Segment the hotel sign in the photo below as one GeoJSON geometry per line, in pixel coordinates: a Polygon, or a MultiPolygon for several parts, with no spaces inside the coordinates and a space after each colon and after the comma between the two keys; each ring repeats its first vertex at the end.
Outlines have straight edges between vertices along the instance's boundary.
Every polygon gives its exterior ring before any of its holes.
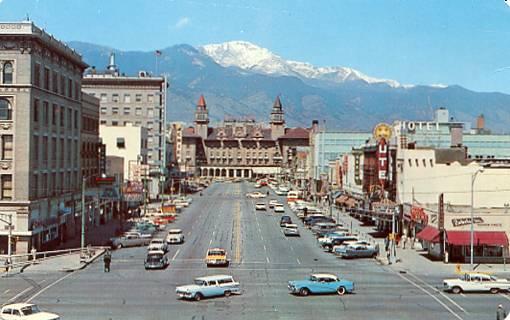
{"type": "Polygon", "coordinates": [[[383,186],[385,185],[388,178],[387,171],[388,173],[388,146],[385,139],[381,138],[377,144],[376,157],[378,165],[378,178],[381,185],[383,186]]]}
{"type": "Polygon", "coordinates": [[[416,129],[430,131],[434,130],[439,131],[439,123],[437,122],[414,121],[413,121],[399,121],[398,123],[397,121],[397,126],[402,130],[415,131],[416,129]]]}

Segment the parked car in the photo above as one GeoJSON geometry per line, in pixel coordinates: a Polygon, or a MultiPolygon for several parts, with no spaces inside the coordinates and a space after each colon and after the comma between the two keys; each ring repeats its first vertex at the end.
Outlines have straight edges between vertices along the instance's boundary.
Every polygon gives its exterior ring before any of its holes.
{"type": "Polygon", "coordinates": [[[164,251],[160,250],[152,250],[147,253],[147,256],[144,262],[144,266],[146,270],[153,269],[162,269],[166,268],[169,264],[168,258],[166,256],[164,251]]]}
{"type": "Polygon", "coordinates": [[[125,247],[143,246],[149,244],[151,240],[150,238],[143,238],[136,234],[129,234],[124,236],[120,237],[111,238],[110,240],[112,249],[113,248],[119,249],[125,247]]]}
{"type": "Polygon", "coordinates": [[[256,203],[255,205],[255,209],[258,210],[264,210],[265,212],[266,208],[266,204],[264,203],[256,203]]]}
{"type": "Polygon", "coordinates": [[[351,258],[372,258],[376,257],[379,251],[379,247],[368,244],[364,244],[356,243],[357,244],[352,244],[346,247],[345,251],[341,251],[337,254],[341,257],[346,259],[351,258]]]}
{"type": "Polygon", "coordinates": [[[134,229],[136,230],[131,230],[124,233],[124,236],[134,235],[140,237],[140,238],[144,238],[151,239],[152,238],[152,234],[150,233],[143,233],[134,229]]]}
{"type": "Polygon", "coordinates": [[[289,291],[293,294],[298,294],[302,296],[307,296],[310,294],[315,294],[336,293],[340,295],[354,292],[354,284],[352,281],[346,280],[341,279],[334,275],[330,274],[312,274],[309,278],[305,280],[289,281],[288,286],[289,291]]]}
{"type": "Polygon", "coordinates": [[[168,249],[165,239],[161,239],[159,238],[157,239],[153,239],[151,240],[147,249],[148,249],[148,251],[160,250],[166,253],[168,249]]]}
{"type": "Polygon", "coordinates": [[[324,234],[323,236],[318,238],[317,240],[321,246],[326,243],[331,243],[331,241],[335,238],[339,238],[348,235],[348,232],[344,230],[335,230],[335,231],[324,234]]]}
{"type": "Polygon", "coordinates": [[[278,202],[278,200],[274,199],[270,199],[268,204],[269,208],[274,208],[275,204],[279,203],[278,202]]]}
{"type": "Polygon", "coordinates": [[[274,207],[274,212],[277,213],[284,213],[285,211],[284,205],[282,204],[275,204],[274,207]]]}
{"type": "Polygon", "coordinates": [[[332,222],[320,222],[313,224],[310,228],[312,232],[313,233],[320,237],[321,236],[328,233],[335,231],[337,228],[337,224],[332,222]]]}
{"type": "Polygon", "coordinates": [[[283,227],[287,224],[291,224],[292,222],[291,218],[292,217],[288,216],[285,215],[281,217],[280,222],[280,226],[283,227]]]}
{"type": "Polygon", "coordinates": [[[6,320],[55,320],[60,319],[60,316],[54,313],[44,312],[39,309],[37,305],[28,303],[16,303],[3,306],[0,312],[0,318],[6,320]]]}
{"type": "Polygon", "coordinates": [[[214,266],[228,266],[229,264],[229,260],[227,259],[227,255],[226,250],[225,250],[221,248],[213,248],[208,250],[206,254],[205,260],[207,267],[214,266]]]}
{"type": "Polygon", "coordinates": [[[204,298],[219,296],[224,296],[228,297],[232,294],[241,294],[241,291],[239,282],[235,281],[231,275],[216,275],[204,277],[196,278],[193,285],[178,286],[176,289],[176,293],[180,299],[192,299],[196,301],[200,301],[204,298]]]}
{"type": "Polygon", "coordinates": [[[346,235],[342,237],[337,237],[332,239],[331,242],[325,243],[321,246],[331,252],[333,248],[333,247],[338,246],[342,244],[347,241],[358,241],[358,239],[356,236],[352,235],[346,235]]]}
{"type": "Polygon", "coordinates": [[[167,244],[180,244],[184,243],[184,236],[181,229],[170,229],[168,232],[166,239],[167,244]]]}
{"type": "Polygon", "coordinates": [[[489,292],[494,294],[503,291],[510,291],[510,280],[506,279],[500,279],[492,275],[480,273],[464,273],[461,277],[457,278],[443,280],[443,290],[451,292],[457,294],[464,292],[489,292]]]}
{"type": "Polygon", "coordinates": [[[285,236],[295,236],[299,237],[300,235],[298,228],[299,227],[295,224],[285,224],[283,228],[283,232],[285,236]]]}

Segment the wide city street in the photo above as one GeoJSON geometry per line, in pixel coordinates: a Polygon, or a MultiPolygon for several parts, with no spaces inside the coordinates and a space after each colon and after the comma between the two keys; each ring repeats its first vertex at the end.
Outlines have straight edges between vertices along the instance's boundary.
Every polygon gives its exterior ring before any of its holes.
{"type": "MultiPolygon", "coordinates": [[[[380,265],[373,259],[343,260],[321,250],[312,234],[286,206],[286,211],[299,226],[301,237],[286,238],[280,230],[279,221],[281,215],[271,211],[255,211],[254,204],[260,201],[246,198],[245,194],[254,190],[248,182],[236,183],[215,182],[203,192],[203,196],[193,195],[193,202],[168,229],[178,227],[184,229],[185,244],[171,246],[168,255],[171,265],[163,271],[145,271],[143,264],[146,253],[146,247],[126,248],[113,251],[112,273],[104,273],[101,259],[82,270],[73,273],[37,272],[26,269],[24,273],[0,280],[0,297],[3,303],[29,301],[35,302],[43,309],[58,313],[65,319],[425,319],[471,319],[475,320],[494,319],[496,306],[509,300],[507,294],[468,294],[454,295],[440,291],[443,275],[431,276],[430,270],[417,270],[412,273],[399,272],[398,268],[380,265]],[[175,286],[192,283],[196,276],[229,274],[242,284],[242,295],[207,299],[197,302],[177,299],[175,286]],[[289,294],[286,281],[303,279],[313,272],[333,273],[355,282],[355,293],[339,296],[335,294],[300,297],[289,294]],[[221,247],[227,249],[231,263],[228,268],[207,268],[204,262],[206,250],[212,247],[221,247]]],[[[268,198],[277,198],[285,204],[285,198],[272,195],[268,198]]]]}

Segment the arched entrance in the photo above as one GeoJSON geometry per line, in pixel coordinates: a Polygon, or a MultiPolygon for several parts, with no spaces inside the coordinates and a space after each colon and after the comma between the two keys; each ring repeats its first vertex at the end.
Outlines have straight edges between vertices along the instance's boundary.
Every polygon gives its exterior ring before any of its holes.
{"type": "Polygon", "coordinates": [[[212,177],[214,176],[214,169],[210,168],[209,171],[209,176],[212,177]]]}

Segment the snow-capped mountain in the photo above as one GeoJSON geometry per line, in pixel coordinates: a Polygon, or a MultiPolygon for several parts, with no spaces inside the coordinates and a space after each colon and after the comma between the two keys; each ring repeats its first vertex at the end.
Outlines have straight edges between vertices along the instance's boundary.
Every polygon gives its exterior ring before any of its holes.
{"type": "Polygon", "coordinates": [[[395,88],[403,86],[395,80],[381,79],[368,76],[357,70],[345,67],[318,67],[308,63],[296,61],[286,60],[266,49],[246,41],[232,41],[219,44],[210,44],[201,47],[202,52],[210,57],[219,64],[225,67],[237,67],[246,70],[263,74],[283,76],[295,76],[304,80],[319,80],[337,83],[344,83],[348,81],[362,81],[369,84],[383,83],[395,88]]]}

